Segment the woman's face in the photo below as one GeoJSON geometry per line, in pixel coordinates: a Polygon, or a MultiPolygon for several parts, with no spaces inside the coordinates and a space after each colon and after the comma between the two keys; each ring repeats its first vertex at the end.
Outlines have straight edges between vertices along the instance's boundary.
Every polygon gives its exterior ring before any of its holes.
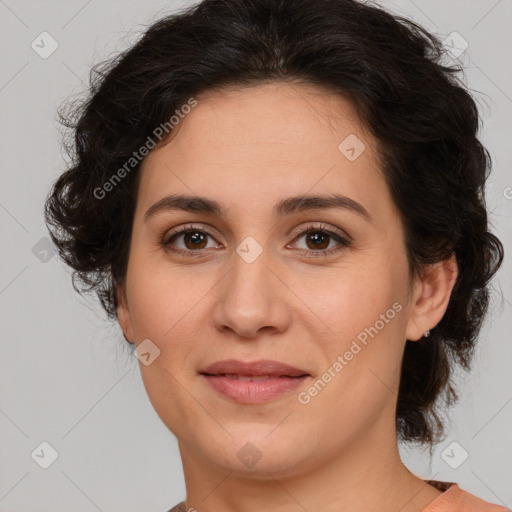
{"type": "Polygon", "coordinates": [[[142,378],[151,402],[161,419],[178,438],[184,465],[198,462],[236,471],[288,475],[341,455],[383,445],[395,437],[395,412],[401,360],[406,338],[418,339],[425,327],[415,321],[401,220],[382,175],[374,140],[362,127],[350,102],[311,85],[279,83],[201,95],[169,142],[153,150],[143,162],[133,228],[124,300],[118,308],[119,320],[128,339],[140,345],[142,378]],[[251,368],[265,380],[238,380],[252,370],[240,367],[218,368],[216,377],[203,374],[208,366],[227,359],[248,362],[271,360],[300,370],[295,374],[271,365],[251,368]],[[164,198],[178,195],[191,197],[176,208],[150,208],[164,198]],[[330,206],[293,198],[319,195],[325,201],[337,196],[346,198],[330,206]],[[209,211],[199,199],[219,204],[223,212],[209,211]],[[189,234],[175,234],[180,228],[191,228],[189,234]]]}

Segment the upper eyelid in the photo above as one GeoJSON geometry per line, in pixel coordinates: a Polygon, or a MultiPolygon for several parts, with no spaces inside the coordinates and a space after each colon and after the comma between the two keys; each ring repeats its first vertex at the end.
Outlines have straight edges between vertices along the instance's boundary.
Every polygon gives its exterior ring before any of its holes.
{"type": "Polygon", "coordinates": [[[313,231],[317,230],[319,231],[323,231],[334,234],[343,238],[351,239],[350,235],[344,230],[340,228],[332,227],[322,222],[321,221],[320,225],[311,224],[305,227],[298,228],[296,232],[294,230],[295,235],[301,235],[310,230],[313,231]]]}
{"type": "MultiPolygon", "coordinates": [[[[292,236],[294,241],[299,236],[304,236],[309,230],[313,231],[316,230],[331,233],[345,240],[352,241],[352,238],[346,231],[339,228],[328,225],[324,222],[317,220],[318,224],[312,223],[302,227],[292,230],[288,233],[292,236]]],[[[165,236],[165,243],[170,243],[171,239],[187,233],[187,231],[194,230],[200,231],[205,233],[213,238],[217,239],[210,231],[211,227],[205,227],[202,225],[194,225],[186,224],[179,227],[174,231],[172,233],[165,236]]]]}
{"type": "Polygon", "coordinates": [[[201,225],[191,225],[185,224],[187,225],[180,226],[174,230],[164,232],[164,240],[169,241],[174,237],[180,235],[186,234],[188,230],[189,231],[194,230],[205,232],[209,236],[214,237],[214,234],[212,234],[211,229],[214,229],[209,227],[205,227],[201,225]]]}

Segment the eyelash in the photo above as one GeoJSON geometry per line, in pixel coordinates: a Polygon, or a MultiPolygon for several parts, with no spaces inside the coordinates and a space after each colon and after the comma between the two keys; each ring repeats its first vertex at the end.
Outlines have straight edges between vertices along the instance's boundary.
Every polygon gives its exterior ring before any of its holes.
{"type": "MultiPolygon", "coordinates": [[[[313,233],[322,233],[331,237],[340,244],[337,248],[326,250],[321,250],[317,251],[304,249],[299,249],[309,257],[326,257],[332,254],[337,253],[350,246],[352,242],[349,236],[345,237],[329,229],[323,223],[319,226],[308,226],[295,235],[294,241],[305,235],[313,233]]],[[[201,249],[196,251],[190,250],[185,250],[172,246],[172,242],[176,240],[180,235],[197,232],[213,237],[209,232],[199,228],[188,226],[184,226],[173,232],[171,236],[160,243],[165,250],[188,257],[198,257],[206,249],[201,249]]]]}

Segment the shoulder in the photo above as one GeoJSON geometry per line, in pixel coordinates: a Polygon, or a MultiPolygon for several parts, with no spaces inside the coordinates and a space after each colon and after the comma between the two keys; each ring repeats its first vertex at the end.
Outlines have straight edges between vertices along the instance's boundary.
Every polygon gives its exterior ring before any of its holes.
{"type": "Polygon", "coordinates": [[[512,512],[512,511],[504,506],[489,502],[482,499],[459,487],[458,484],[449,482],[439,482],[438,489],[445,491],[429,505],[423,512],[512,512]]]}
{"type": "Polygon", "coordinates": [[[186,507],[185,502],[180,502],[167,512],[186,512],[186,507]]]}

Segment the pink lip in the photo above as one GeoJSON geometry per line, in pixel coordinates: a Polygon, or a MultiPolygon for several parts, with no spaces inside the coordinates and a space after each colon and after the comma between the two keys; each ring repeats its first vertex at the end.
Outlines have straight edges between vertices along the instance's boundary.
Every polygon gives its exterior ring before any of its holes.
{"type": "Polygon", "coordinates": [[[203,375],[212,387],[214,389],[225,396],[237,402],[245,404],[256,404],[264,402],[284,393],[291,391],[300,385],[309,376],[295,377],[277,377],[262,381],[242,381],[223,376],[203,375]]]}
{"type": "Polygon", "coordinates": [[[216,391],[229,398],[240,403],[249,404],[255,404],[267,401],[277,396],[291,391],[296,388],[306,379],[310,376],[307,372],[286,364],[269,360],[262,360],[246,363],[232,359],[217,362],[209,366],[200,372],[209,383],[216,391]],[[226,375],[246,377],[268,376],[268,380],[239,380],[226,375]]]}

